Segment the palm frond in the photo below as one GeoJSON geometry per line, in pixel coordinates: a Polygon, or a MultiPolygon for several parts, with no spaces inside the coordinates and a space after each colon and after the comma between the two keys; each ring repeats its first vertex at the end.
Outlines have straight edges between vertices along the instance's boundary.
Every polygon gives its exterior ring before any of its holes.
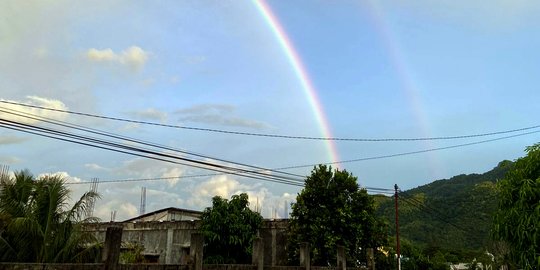
{"type": "Polygon", "coordinates": [[[99,194],[95,192],[89,191],[90,192],[85,192],[80,198],[79,200],[75,202],[71,208],[71,209],[66,212],[67,214],[65,218],[67,220],[78,221],[82,221],[85,219],[85,215],[90,207],[91,207],[91,202],[96,199],[97,199],[101,198],[99,194]]]}
{"type": "Polygon", "coordinates": [[[28,171],[15,172],[13,177],[1,176],[0,181],[0,260],[5,261],[34,262],[62,262],[91,261],[87,258],[97,254],[95,247],[97,242],[93,234],[82,231],[81,222],[94,222],[100,220],[94,217],[85,218],[84,215],[90,206],[90,202],[100,196],[94,192],[87,192],[69,208],[68,206],[70,190],[66,187],[64,179],[58,176],[43,176],[36,180],[28,171]]]}

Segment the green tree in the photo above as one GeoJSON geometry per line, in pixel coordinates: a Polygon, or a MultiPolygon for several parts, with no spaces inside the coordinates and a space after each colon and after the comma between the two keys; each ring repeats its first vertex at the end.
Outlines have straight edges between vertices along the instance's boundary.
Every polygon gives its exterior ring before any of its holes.
{"type": "Polygon", "coordinates": [[[44,176],[36,179],[27,171],[15,172],[13,177],[5,175],[1,176],[0,183],[0,257],[1,261],[22,262],[80,262],[95,257],[97,251],[96,242],[92,234],[83,232],[81,228],[82,223],[96,221],[95,218],[83,218],[90,201],[98,197],[96,193],[90,192],[86,193],[70,207],[68,207],[69,189],[65,186],[64,179],[58,176],[44,176]]]}
{"type": "Polygon", "coordinates": [[[292,204],[292,211],[289,223],[288,255],[291,263],[297,262],[300,242],[309,242],[312,248],[312,261],[314,265],[336,265],[336,247],[340,245],[345,247],[348,262],[354,265],[365,258],[366,248],[373,248],[381,246],[386,242],[386,229],[382,222],[377,219],[374,214],[374,202],[365,189],[360,189],[356,177],[344,170],[334,170],[330,167],[320,165],[313,170],[311,175],[307,177],[304,189],[298,194],[296,203],[292,204]]]}
{"type": "Polygon", "coordinates": [[[252,244],[262,223],[262,215],[249,209],[248,195],[244,193],[241,194],[232,196],[230,201],[217,196],[212,199],[212,207],[206,208],[202,215],[202,224],[200,229],[205,238],[204,254],[206,263],[251,263],[252,244]]]}
{"type": "Polygon", "coordinates": [[[525,269],[540,269],[540,169],[540,142],[534,145],[526,148],[527,155],[517,160],[513,169],[507,173],[506,178],[498,183],[499,193],[499,207],[496,213],[494,224],[494,235],[496,239],[507,243],[510,251],[510,259],[518,266],[525,269]]]}

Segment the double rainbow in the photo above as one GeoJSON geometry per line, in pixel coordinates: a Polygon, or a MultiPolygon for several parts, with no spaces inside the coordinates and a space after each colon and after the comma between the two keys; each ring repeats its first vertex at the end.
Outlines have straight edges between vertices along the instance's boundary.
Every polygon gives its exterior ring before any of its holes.
{"type": "MultiPolygon", "coordinates": [[[[317,91],[301,58],[294,46],[291,40],[268,4],[263,0],[255,0],[254,2],[258,10],[271,30],[283,51],[294,72],[300,83],[302,89],[309,103],[320,131],[324,137],[333,137],[332,135],[331,128],[325,115],[323,106],[318,97],[317,91]]],[[[336,145],[334,141],[328,140],[325,142],[330,161],[331,162],[335,162],[339,161],[339,156],[336,145]]]]}

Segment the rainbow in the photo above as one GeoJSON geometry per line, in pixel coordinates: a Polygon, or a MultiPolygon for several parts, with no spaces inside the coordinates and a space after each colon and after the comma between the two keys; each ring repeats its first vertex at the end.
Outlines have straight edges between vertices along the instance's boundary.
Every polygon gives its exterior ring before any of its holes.
{"type": "MultiPolygon", "coordinates": [[[[401,85],[401,90],[405,93],[408,100],[409,106],[418,125],[420,131],[424,137],[432,137],[432,133],[430,127],[428,118],[425,111],[418,85],[411,75],[411,69],[406,62],[398,41],[395,38],[388,23],[386,22],[383,10],[378,1],[372,0],[368,0],[363,2],[370,16],[371,21],[375,28],[388,55],[388,57],[401,85]]],[[[435,153],[428,153],[429,168],[433,178],[439,177],[444,168],[435,153]]],[[[426,148],[435,148],[434,144],[430,141],[423,142],[426,148]]]]}
{"type": "MultiPolygon", "coordinates": [[[[274,35],[283,51],[293,70],[301,85],[301,87],[311,107],[315,118],[320,131],[324,137],[333,137],[329,123],[326,118],[323,106],[318,97],[317,91],[301,58],[297,52],[291,40],[268,4],[263,0],[254,0],[255,5],[274,35]]],[[[339,161],[339,156],[335,142],[328,139],[325,143],[329,156],[330,162],[335,162],[339,161]]]]}

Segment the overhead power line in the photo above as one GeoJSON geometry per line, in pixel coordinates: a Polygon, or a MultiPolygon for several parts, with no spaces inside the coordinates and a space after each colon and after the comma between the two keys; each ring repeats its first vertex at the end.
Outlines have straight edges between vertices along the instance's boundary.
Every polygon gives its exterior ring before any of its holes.
{"type": "MultiPolygon", "coordinates": [[[[205,177],[227,174],[232,174],[264,180],[271,180],[286,184],[304,187],[304,181],[306,176],[279,171],[275,169],[270,169],[242,164],[220,159],[216,159],[218,160],[236,165],[243,166],[257,170],[250,170],[234,167],[230,167],[220,164],[216,164],[206,161],[199,161],[183,157],[173,156],[167,153],[161,153],[145,148],[141,148],[116,142],[98,138],[85,136],[55,129],[37,126],[33,125],[0,118],[0,126],[5,128],[59,140],[98,148],[152,159],[204,169],[210,169],[206,167],[215,167],[215,169],[209,168],[219,173],[195,175],[191,175],[176,177],[131,179],[103,180],[99,183],[112,183],[144,181],[169,180],[173,179],[205,177]],[[178,159],[183,162],[175,162],[167,159],[178,159]],[[196,165],[183,163],[184,162],[190,162],[196,165]],[[224,171],[228,169],[234,172],[224,171]],[[277,175],[267,174],[270,172],[277,175]],[[245,173],[253,174],[248,176],[245,173]]],[[[210,159],[215,158],[200,154],[194,154],[188,151],[165,147],[147,142],[142,142],[136,139],[131,138],[82,126],[38,116],[14,110],[10,111],[0,108],[0,112],[27,119],[60,126],[107,137],[154,147],[178,152],[189,155],[193,155],[210,159]]],[[[364,186],[360,188],[379,193],[386,193],[391,191],[391,189],[371,187],[364,186]]],[[[87,184],[92,182],[71,182],[67,184],[87,184]]]]}
{"type": "Polygon", "coordinates": [[[476,235],[474,232],[469,229],[463,227],[454,223],[449,220],[450,218],[443,214],[439,211],[433,208],[426,205],[422,202],[412,197],[407,195],[403,196],[404,194],[400,192],[400,200],[419,210],[424,213],[429,215],[429,216],[449,225],[461,231],[469,237],[476,239],[480,239],[481,237],[480,235],[476,235]]]}
{"type": "Polygon", "coordinates": [[[153,122],[135,120],[101,115],[52,108],[4,100],[0,100],[1,103],[34,108],[76,115],[124,122],[147,125],[171,128],[218,133],[226,134],[273,138],[310,140],[323,141],[340,141],[363,142],[388,142],[411,141],[424,141],[447,140],[463,139],[499,135],[518,132],[540,128],[540,125],[537,125],[515,129],[491,132],[475,134],[471,134],[450,136],[426,137],[406,138],[355,138],[333,137],[300,136],[292,135],[287,135],[260,133],[246,132],[196,127],[186,126],[165,124],[153,122]]]}
{"type": "Polygon", "coordinates": [[[201,161],[156,151],[150,149],[146,149],[124,144],[85,136],[75,134],[67,132],[20,123],[4,119],[0,119],[0,126],[10,129],[59,140],[102,149],[132,155],[162,161],[175,164],[188,166],[206,170],[216,171],[220,173],[229,174],[261,180],[299,186],[300,178],[286,176],[278,174],[272,174],[265,171],[260,171],[238,167],[233,167],[208,161],[201,161]]]}
{"type": "MultiPolygon", "coordinates": [[[[5,119],[0,119],[0,127],[6,128],[41,136],[78,144],[156,160],[203,169],[217,171],[215,175],[222,174],[231,174],[243,177],[248,177],[261,180],[299,186],[303,186],[304,176],[280,171],[288,169],[317,166],[318,164],[301,165],[270,169],[248,165],[211,157],[204,155],[176,149],[119,135],[61,121],[46,118],[14,110],[3,110],[0,106],[0,112],[47,123],[91,133],[109,138],[119,139],[125,141],[161,149],[204,158],[217,160],[235,165],[240,167],[233,167],[212,162],[196,160],[191,158],[180,157],[175,155],[144,148],[136,147],[131,144],[120,143],[97,138],[89,137],[63,131],[31,125],[5,119]]],[[[448,149],[462,147],[531,134],[540,132],[539,130],[487,140],[444,147],[408,152],[348,160],[334,162],[324,163],[329,165],[334,164],[355,162],[395,157],[448,149]]],[[[386,189],[362,187],[374,192],[384,193],[392,191],[392,189],[386,189]]]]}
{"type": "MultiPolygon", "coordinates": [[[[285,184],[290,184],[303,187],[305,176],[279,171],[275,169],[270,169],[238,163],[222,159],[218,159],[206,155],[198,154],[183,150],[180,150],[142,141],[136,139],[78,125],[69,123],[15,110],[10,110],[0,107],[0,112],[18,117],[50,124],[86,132],[107,137],[158,148],[209,159],[214,159],[236,165],[248,167],[257,170],[247,172],[254,173],[280,181],[285,184]],[[274,179],[278,176],[268,175],[268,172],[279,174],[282,179],[274,179]]],[[[27,124],[0,118],[0,126],[32,134],[60,140],[99,148],[158,160],[163,161],[169,161],[159,158],[130,153],[124,150],[129,150],[138,149],[131,145],[127,146],[122,144],[93,137],[87,137],[73,133],[27,124]],[[121,149],[112,149],[105,146],[113,146],[121,149]],[[94,145],[91,143],[98,143],[102,145],[94,145]]],[[[171,178],[159,178],[129,179],[111,180],[99,181],[103,183],[131,182],[140,181],[177,179],[178,177],[171,178]]],[[[366,187],[360,187],[371,192],[382,193],[391,191],[391,189],[366,187]]],[[[192,178],[227,174],[227,172],[219,171],[219,173],[198,175],[184,176],[186,178],[192,178]]],[[[203,168],[199,165],[211,165],[207,163],[196,163],[198,165],[191,167],[203,168]]],[[[195,161],[182,157],[177,158],[183,161],[193,162],[195,161]]],[[[140,148],[139,151],[142,149],[144,153],[152,153],[151,150],[140,148]]],[[[76,182],[68,184],[86,184],[86,182],[76,182]]],[[[191,166],[188,164],[175,162],[173,163],[191,166]]],[[[171,157],[170,155],[162,154],[166,157],[171,157]]]]}
{"type": "Polygon", "coordinates": [[[273,172],[302,178],[305,176],[302,175],[279,171],[272,169],[249,165],[228,160],[214,157],[185,150],[181,150],[150,142],[144,141],[121,135],[96,129],[94,129],[62,121],[52,119],[14,110],[8,111],[0,107],[0,112],[47,123],[69,128],[94,134],[110,138],[119,139],[125,141],[143,145],[179,153],[223,162],[235,165],[243,166],[255,169],[261,172],[273,172]]]}
{"type": "Polygon", "coordinates": [[[166,146],[151,142],[141,140],[97,129],[89,128],[84,126],[40,116],[33,114],[15,110],[9,110],[6,108],[0,107],[0,112],[10,114],[15,116],[34,120],[55,125],[86,132],[105,137],[112,138],[143,145],[170,151],[198,157],[208,159],[224,162],[236,165],[243,166],[262,171],[269,171],[299,177],[305,177],[301,175],[285,172],[281,172],[273,169],[269,169],[228,160],[214,157],[190,151],[178,149],[166,146]]]}
{"type": "MultiPolygon", "coordinates": [[[[350,163],[365,161],[383,159],[404,156],[412,155],[430,152],[445,150],[464,147],[496,141],[517,137],[524,136],[537,133],[540,133],[540,130],[522,133],[491,139],[479,141],[468,143],[454,145],[443,147],[433,148],[421,150],[406,152],[384,155],[345,160],[332,162],[320,163],[320,164],[327,165],[350,163]]],[[[318,164],[308,164],[304,165],[301,165],[285,167],[275,168],[278,170],[283,170],[300,168],[311,167],[318,165],[318,164]]]]}
{"type": "MultiPolygon", "coordinates": [[[[211,177],[213,176],[224,175],[219,173],[210,173],[208,174],[184,175],[173,177],[166,177],[144,178],[117,179],[100,180],[100,184],[117,183],[122,183],[143,182],[149,182],[169,180],[191,179],[194,178],[211,177]]],[[[386,188],[376,187],[360,186],[360,189],[365,189],[370,192],[380,194],[386,194],[391,195],[393,194],[392,189],[386,188]]],[[[82,181],[80,182],[68,182],[65,184],[74,185],[81,185],[92,184],[88,181],[82,181]]],[[[302,182],[300,187],[304,187],[304,183],[302,182]]]]}
{"type": "MultiPolygon", "coordinates": [[[[257,172],[264,172],[265,170],[275,172],[289,174],[282,171],[290,169],[312,167],[322,164],[329,165],[335,164],[359,162],[364,161],[382,159],[403,156],[411,155],[448,149],[464,147],[479,144],[496,141],[521,136],[523,136],[540,132],[540,130],[534,131],[523,133],[507,136],[486,140],[468,143],[436,148],[392,154],[369,157],[331,162],[312,164],[300,165],[283,167],[271,169],[267,169],[246,165],[252,168],[261,169],[257,172]]],[[[188,152],[184,152],[181,150],[170,148],[164,148],[156,144],[144,142],[127,137],[101,131],[104,135],[122,139],[155,147],[198,156],[203,157],[212,158],[207,156],[188,152]]],[[[43,117],[37,117],[28,116],[28,113],[19,114],[4,110],[0,110],[5,113],[15,114],[16,115],[46,122],[57,121],[55,122],[67,123],[50,119],[48,120],[43,117]]],[[[244,165],[246,164],[237,163],[220,159],[215,159],[239,165],[244,165]]],[[[95,133],[95,129],[84,128],[83,130],[91,132],[95,133]]],[[[291,175],[301,178],[305,176],[294,174],[290,174],[291,175]]],[[[79,125],[69,124],[79,129],[81,129],[79,125]]],[[[149,157],[152,159],[161,160],[154,157],[149,157]]],[[[102,149],[111,150],[107,148],[97,147],[102,149]]],[[[83,144],[84,143],[76,142],[75,143],[83,144]]],[[[59,125],[65,126],[63,123],[59,125]]],[[[48,137],[55,138],[50,136],[44,136],[48,137]]],[[[146,156],[136,155],[139,156],[144,157],[146,156]]]]}

